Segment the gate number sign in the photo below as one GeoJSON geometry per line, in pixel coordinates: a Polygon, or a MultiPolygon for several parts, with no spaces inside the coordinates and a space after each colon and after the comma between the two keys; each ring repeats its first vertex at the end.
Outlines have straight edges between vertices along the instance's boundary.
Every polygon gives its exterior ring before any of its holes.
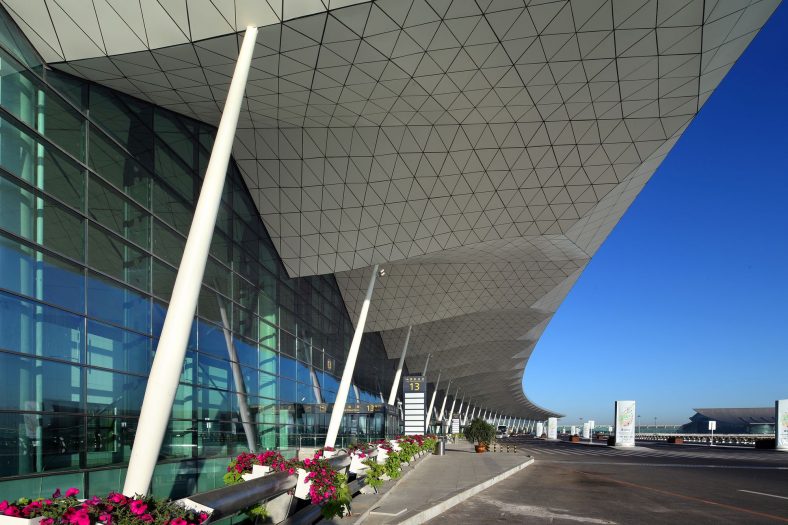
{"type": "Polygon", "coordinates": [[[404,376],[403,381],[404,405],[404,433],[407,435],[424,434],[425,430],[425,410],[426,388],[427,387],[426,378],[422,376],[404,376]]]}

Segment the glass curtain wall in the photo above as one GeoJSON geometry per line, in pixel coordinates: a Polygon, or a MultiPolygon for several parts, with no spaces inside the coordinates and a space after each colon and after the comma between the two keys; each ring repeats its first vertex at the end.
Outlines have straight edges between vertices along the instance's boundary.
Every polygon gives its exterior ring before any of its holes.
{"type": "MultiPolygon", "coordinates": [[[[149,371],[215,132],[215,128],[46,67],[4,11],[0,7],[0,372],[0,497],[49,495],[55,487],[76,486],[89,496],[121,488],[149,371]]],[[[354,328],[333,276],[289,279],[268,236],[236,166],[231,162],[175,405],[152,487],[157,496],[176,497],[220,486],[228,457],[248,448],[239,413],[239,397],[247,398],[257,446],[292,453],[296,447],[321,445],[354,328]],[[231,367],[230,353],[236,354],[239,367],[231,367]]],[[[365,334],[342,439],[368,439],[384,433],[381,392],[389,388],[394,373],[378,334],[365,334]]]]}

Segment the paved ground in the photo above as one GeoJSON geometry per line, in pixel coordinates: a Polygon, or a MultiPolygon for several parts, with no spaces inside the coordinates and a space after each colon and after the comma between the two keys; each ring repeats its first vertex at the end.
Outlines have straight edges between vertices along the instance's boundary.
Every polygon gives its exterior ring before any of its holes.
{"type": "Polygon", "coordinates": [[[424,523],[424,513],[433,511],[435,516],[447,505],[452,503],[451,498],[456,497],[466,491],[526,465],[531,459],[524,453],[494,454],[476,454],[471,445],[466,442],[462,442],[455,445],[449,445],[445,456],[427,456],[419,466],[408,474],[379,501],[369,506],[371,511],[361,519],[353,522],[368,525],[376,525],[400,523],[410,519],[417,523],[424,523]]]}
{"type": "Polygon", "coordinates": [[[685,445],[649,444],[626,450],[616,449],[602,445],[575,444],[516,438],[518,450],[533,455],[536,461],[528,468],[456,506],[428,523],[539,523],[706,524],[735,524],[788,523],[788,454],[774,451],[685,445]]]}

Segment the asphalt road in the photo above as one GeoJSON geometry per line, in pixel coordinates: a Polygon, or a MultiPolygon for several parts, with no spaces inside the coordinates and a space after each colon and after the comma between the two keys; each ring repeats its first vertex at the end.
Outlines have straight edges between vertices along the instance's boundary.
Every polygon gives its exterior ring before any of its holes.
{"type": "Polygon", "coordinates": [[[518,454],[530,454],[536,459],[533,465],[456,506],[428,523],[435,524],[510,523],[699,524],[735,524],[788,523],[788,453],[767,450],[640,443],[633,449],[616,449],[608,446],[511,438],[503,443],[518,443],[518,454]]]}

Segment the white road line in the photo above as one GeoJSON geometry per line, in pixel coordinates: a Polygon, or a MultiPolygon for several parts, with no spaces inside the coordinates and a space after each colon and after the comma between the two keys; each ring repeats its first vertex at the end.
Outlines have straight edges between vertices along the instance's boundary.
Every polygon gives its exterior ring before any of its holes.
{"type": "Polygon", "coordinates": [[[738,491],[748,493],[765,496],[782,499],[788,500],[788,497],[770,494],[759,492],[741,489],[738,491]]]}
{"type": "Polygon", "coordinates": [[[665,468],[696,468],[749,470],[783,470],[788,471],[788,467],[784,466],[759,466],[721,465],[668,463],[660,464],[633,462],[588,461],[584,461],[580,462],[567,460],[537,460],[540,463],[570,464],[578,466],[591,465],[631,466],[667,467],[665,468]]]}

